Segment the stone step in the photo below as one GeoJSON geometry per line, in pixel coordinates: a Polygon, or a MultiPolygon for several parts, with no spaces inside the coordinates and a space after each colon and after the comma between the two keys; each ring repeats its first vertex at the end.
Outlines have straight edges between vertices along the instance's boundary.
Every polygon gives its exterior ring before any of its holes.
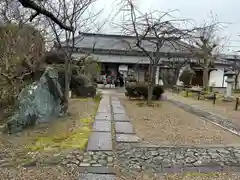
{"type": "Polygon", "coordinates": [[[112,141],[111,132],[92,132],[89,139],[87,149],[87,151],[112,151],[113,147],[112,149],[112,141]]]}
{"type": "Polygon", "coordinates": [[[135,134],[133,128],[132,124],[129,122],[116,122],[115,125],[116,133],[119,134],[135,134]]]}
{"type": "Polygon", "coordinates": [[[134,134],[116,134],[116,141],[120,143],[120,142],[125,143],[136,143],[140,142],[140,138],[134,134]]]}
{"type": "Polygon", "coordinates": [[[111,132],[111,121],[101,120],[96,120],[93,124],[93,131],[104,132],[111,132]]]}

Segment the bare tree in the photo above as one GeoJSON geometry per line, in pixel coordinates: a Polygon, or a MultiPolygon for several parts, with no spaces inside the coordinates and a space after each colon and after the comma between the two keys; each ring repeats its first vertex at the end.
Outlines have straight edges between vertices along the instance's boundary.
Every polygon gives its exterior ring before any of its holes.
{"type": "Polygon", "coordinates": [[[184,58],[174,57],[168,57],[168,60],[166,61],[162,61],[163,65],[165,65],[168,70],[168,72],[166,73],[162,72],[161,75],[164,85],[169,85],[169,87],[174,87],[172,86],[176,85],[177,81],[178,80],[181,68],[182,68],[191,61],[189,59],[188,57],[184,58]]]}
{"type": "Polygon", "coordinates": [[[209,24],[204,24],[202,27],[196,28],[189,41],[192,46],[196,48],[190,49],[194,55],[197,59],[197,64],[199,64],[203,70],[203,86],[206,90],[209,84],[209,71],[212,65],[214,65],[214,60],[218,58],[219,52],[222,47],[221,43],[220,45],[220,40],[221,40],[216,34],[220,27],[220,23],[216,22],[211,23],[213,24],[207,25],[209,24]]]}
{"type": "MultiPolygon", "coordinates": [[[[164,55],[166,51],[162,50],[162,49],[167,43],[169,48],[167,51],[172,51],[175,42],[180,41],[183,36],[187,35],[189,30],[185,29],[185,30],[177,28],[171,24],[175,23],[186,20],[175,20],[177,19],[169,20],[165,20],[166,17],[171,17],[169,12],[163,13],[155,11],[149,13],[143,14],[137,9],[131,0],[124,0],[122,11],[128,12],[130,17],[129,20],[125,20],[124,24],[122,26],[125,34],[134,34],[136,37],[136,42],[135,44],[137,48],[144,53],[144,55],[148,57],[150,61],[149,68],[148,91],[148,97],[147,102],[151,103],[153,89],[155,84],[155,79],[157,67],[161,64],[161,59],[164,55]],[[171,44],[173,45],[171,48],[171,44]]],[[[180,51],[183,49],[177,49],[180,51]]]]}
{"type": "Polygon", "coordinates": [[[83,1],[75,0],[60,0],[54,3],[49,1],[45,3],[45,9],[48,9],[55,14],[55,17],[65,24],[67,24],[71,27],[73,27],[72,31],[65,30],[55,24],[51,19],[47,19],[47,21],[52,30],[50,30],[53,34],[53,36],[56,41],[57,49],[63,53],[65,57],[65,81],[64,102],[64,109],[65,113],[68,107],[69,95],[71,76],[71,67],[74,50],[76,44],[80,42],[84,38],[81,36],[81,32],[91,31],[92,27],[91,26],[98,16],[101,11],[94,13],[90,13],[86,11],[97,1],[95,0],[81,0],[83,1]]]}

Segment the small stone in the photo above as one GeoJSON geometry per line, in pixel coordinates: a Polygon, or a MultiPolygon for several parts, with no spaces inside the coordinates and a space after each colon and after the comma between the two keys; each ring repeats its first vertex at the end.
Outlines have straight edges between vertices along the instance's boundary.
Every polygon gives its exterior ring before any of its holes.
{"type": "Polygon", "coordinates": [[[73,160],[75,159],[69,161],[72,163],[78,165],[80,163],[77,159],[73,160]]]}
{"type": "Polygon", "coordinates": [[[109,163],[108,162],[107,167],[113,167],[114,166],[113,163],[109,163]]]}
{"type": "Polygon", "coordinates": [[[85,163],[90,161],[92,159],[83,159],[83,161],[81,162],[85,163]]]}
{"type": "Polygon", "coordinates": [[[99,155],[96,155],[96,154],[92,156],[93,160],[98,160],[99,159],[99,155]]]}
{"type": "Polygon", "coordinates": [[[141,153],[135,153],[135,157],[139,158],[143,156],[142,155],[141,153]]]}
{"type": "Polygon", "coordinates": [[[58,153],[53,155],[55,157],[61,156],[60,155],[62,154],[58,153]]]}
{"type": "Polygon", "coordinates": [[[102,165],[100,164],[92,164],[93,167],[102,167],[102,165]]]}
{"type": "Polygon", "coordinates": [[[139,172],[141,171],[141,166],[140,166],[136,164],[135,164],[131,166],[130,167],[130,168],[139,172]]]}
{"type": "Polygon", "coordinates": [[[153,159],[153,160],[156,164],[160,165],[162,163],[163,157],[162,156],[158,156],[153,159]]]}
{"type": "Polygon", "coordinates": [[[145,160],[150,159],[148,157],[144,155],[144,156],[141,157],[141,159],[145,160]]]}
{"type": "Polygon", "coordinates": [[[88,163],[93,164],[97,164],[97,161],[96,160],[92,160],[88,163]]]}
{"type": "Polygon", "coordinates": [[[196,161],[196,159],[192,157],[187,157],[185,160],[186,163],[192,163],[196,161]]]}
{"type": "Polygon", "coordinates": [[[112,163],[113,161],[113,157],[109,156],[108,158],[107,156],[107,162],[112,163]]]}
{"type": "Polygon", "coordinates": [[[196,166],[198,166],[202,164],[202,161],[201,160],[197,160],[194,164],[196,166]]]}
{"type": "Polygon", "coordinates": [[[74,159],[76,157],[74,155],[70,154],[69,154],[65,157],[68,159],[74,159]]]}
{"type": "Polygon", "coordinates": [[[223,149],[218,149],[217,152],[219,152],[221,154],[228,154],[231,153],[227,150],[223,149]]]}
{"type": "Polygon", "coordinates": [[[113,152],[105,152],[106,156],[107,155],[113,156],[113,152]]]}
{"type": "Polygon", "coordinates": [[[157,156],[159,154],[158,151],[150,151],[151,155],[153,156],[157,156]]]}
{"type": "Polygon", "coordinates": [[[104,165],[108,164],[107,163],[107,161],[102,159],[98,160],[98,163],[104,165]]]}
{"type": "Polygon", "coordinates": [[[106,154],[102,154],[101,157],[101,159],[104,159],[108,156],[106,154]]]}
{"type": "Polygon", "coordinates": [[[80,161],[84,160],[83,159],[83,156],[79,155],[76,155],[76,158],[80,161]]]}
{"type": "Polygon", "coordinates": [[[184,156],[180,154],[176,154],[176,159],[184,159],[184,156]]]}
{"type": "Polygon", "coordinates": [[[166,157],[161,161],[166,164],[170,164],[171,162],[171,160],[166,157]]]}
{"type": "Polygon", "coordinates": [[[209,153],[209,154],[213,160],[214,159],[219,158],[221,156],[217,153],[209,153]]]}
{"type": "Polygon", "coordinates": [[[89,167],[90,165],[90,163],[81,163],[80,166],[83,167],[89,167]]]}

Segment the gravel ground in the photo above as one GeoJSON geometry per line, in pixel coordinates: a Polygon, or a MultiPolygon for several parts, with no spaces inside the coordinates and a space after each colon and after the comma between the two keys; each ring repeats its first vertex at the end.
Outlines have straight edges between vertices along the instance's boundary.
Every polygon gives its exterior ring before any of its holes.
{"type": "Polygon", "coordinates": [[[77,171],[67,171],[61,167],[49,167],[45,166],[47,167],[43,167],[23,168],[17,168],[19,169],[13,168],[1,168],[0,171],[0,180],[79,180],[77,171]]]}
{"type": "Polygon", "coordinates": [[[216,144],[240,144],[240,138],[210,123],[203,120],[198,117],[187,112],[179,108],[168,102],[161,101],[156,103],[157,106],[153,107],[141,107],[138,105],[142,102],[130,100],[126,98],[121,98],[121,102],[125,107],[128,114],[132,120],[133,125],[138,136],[144,140],[152,144],[165,145],[193,145],[216,144]]]}
{"type": "Polygon", "coordinates": [[[193,104],[198,106],[202,108],[201,109],[209,111],[216,114],[232,120],[233,123],[240,126],[239,115],[240,117],[240,107],[239,105],[239,110],[237,111],[234,110],[235,104],[235,102],[224,102],[220,100],[216,100],[216,105],[214,105],[212,104],[212,100],[198,100],[191,97],[189,97],[187,98],[182,96],[175,93],[168,92],[167,91],[166,96],[170,95],[173,96],[175,100],[185,103],[190,104],[188,105],[193,105],[193,104]]]}
{"type": "Polygon", "coordinates": [[[238,174],[214,173],[205,174],[195,173],[190,173],[183,175],[176,174],[172,175],[167,175],[159,177],[151,177],[144,173],[145,174],[140,174],[133,177],[127,176],[121,176],[116,179],[119,180],[238,180],[240,179],[240,175],[238,174]]]}
{"type": "MultiPolygon", "coordinates": [[[[94,115],[97,105],[92,99],[71,99],[69,106],[69,116],[62,117],[55,121],[50,123],[40,124],[23,132],[9,136],[0,134],[0,179],[9,180],[21,179],[25,180],[60,179],[58,180],[67,179],[73,179],[73,175],[70,176],[65,170],[57,166],[60,162],[62,157],[65,158],[75,148],[71,146],[61,149],[57,145],[54,149],[45,148],[49,146],[45,144],[39,146],[43,147],[40,151],[32,152],[28,151],[35,151],[28,148],[37,147],[36,143],[39,137],[43,137],[47,139],[54,140],[54,143],[58,143],[65,142],[64,140],[74,132],[81,134],[85,133],[81,129],[87,127],[80,119],[84,120],[94,115]],[[56,165],[49,168],[40,166],[36,167],[37,162],[42,162],[46,165],[47,164],[56,165]],[[21,168],[21,163],[32,167],[26,168],[21,168]],[[14,169],[15,165],[20,165],[18,169],[14,169]],[[2,165],[10,167],[6,168],[1,167],[2,165]]],[[[79,153],[83,153],[84,152],[78,149],[79,153]]],[[[70,144],[68,145],[72,145],[69,139],[70,144]]]]}

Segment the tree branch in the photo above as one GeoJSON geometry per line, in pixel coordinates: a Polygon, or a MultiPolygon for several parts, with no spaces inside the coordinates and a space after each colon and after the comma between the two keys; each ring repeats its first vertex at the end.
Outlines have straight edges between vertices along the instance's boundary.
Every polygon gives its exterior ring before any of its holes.
{"type": "Polygon", "coordinates": [[[54,22],[60,26],[61,28],[69,31],[73,31],[73,27],[68,26],[64,24],[50,12],[36,4],[34,1],[30,0],[18,0],[22,5],[23,7],[35,10],[37,12],[30,17],[30,21],[31,21],[37,16],[41,14],[49,18],[54,22]]]}

